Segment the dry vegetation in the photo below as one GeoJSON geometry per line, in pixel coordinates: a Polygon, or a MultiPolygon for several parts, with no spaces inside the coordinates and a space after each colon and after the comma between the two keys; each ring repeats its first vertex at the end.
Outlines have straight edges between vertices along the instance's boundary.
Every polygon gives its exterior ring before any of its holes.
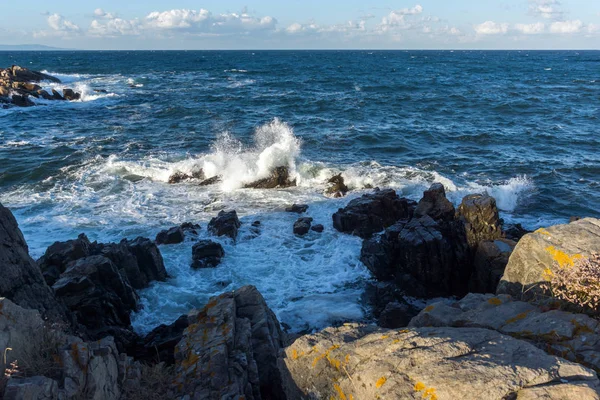
{"type": "Polygon", "coordinates": [[[564,267],[558,268],[553,272],[550,283],[551,292],[554,299],[567,304],[566,308],[596,317],[600,317],[600,254],[593,254],[591,257],[578,259],[572,267],[564,267]]]}
{"type": "Polygon", "coordinates": [[[140,385],[136,387],[127,389],[124,397],[128,400],[162,400],[174,397],[168,392],[172,391],[172,384],[174,376],[174,366],[167,366],[164,362],[153,365],[142,364],[140,385]]]}

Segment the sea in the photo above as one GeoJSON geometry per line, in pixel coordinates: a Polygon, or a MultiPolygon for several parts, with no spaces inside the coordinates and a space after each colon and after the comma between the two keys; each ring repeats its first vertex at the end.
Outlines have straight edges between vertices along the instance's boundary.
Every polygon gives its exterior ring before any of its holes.
{"type": "Polygon", "coordinates": [[[153,238],[159,231],[187,221],[202,225],[197,237],[189,237],[181,244],[160,247],[170,279],[140,291],[142,309],[133,315],[133,327],[142,334],[206,303],[209,297],[249,284],[257,286],[281,322],[291,331],[304,332],[342,322],[365,320],[370,312],[361,297],[372,276],[359,259],[361,239],[335,231],[331,214],[373,187],[393,188],[401,195],[417,200],[433,182],[441,182],[455,205],[467,194],[487,192],[496,198],[502,219],[531,229],[566,222],[573,216],[600,216],[600,51],[451,51],[120,51],[0,52],[0,66],[19,65],[59,77],[63,83],[42,83],[46,89],[72,88],[82,93],[81,101],[67,102],[36,100],[36,107],[0,109],[0,202],[14,212],[34,258],[39,258],[50,244],[85,234],[92,240],[108,242],[141,236],[153,238]],[[237,241],[216,237],[227,253],[218,268],[199,270],[190,269],[193,240],[209,237],[205,226],[220,210],[236,210],[243,224],[237,241]],[[283,189],[244,189],[243,185],[266,176],[275,166],[288,166],[299,186],[283,189]],[[283,211],[293,203],[309,204],[307,215],[326,227],[323,233],[312,232],[300,238],[291,229],[298,215],[283,211]],[[201,188],[196,181],[168,184],[168,177],[176,171],[191,173],[201,167],[207,176],[223,175],[222,183],[201,188]],[[329,177],[341,173],[351,191],[346,197],[335,199],[324,195],[329,177]],[[256,236],[250,224],[261,220],[260,233],[256,236]]]}

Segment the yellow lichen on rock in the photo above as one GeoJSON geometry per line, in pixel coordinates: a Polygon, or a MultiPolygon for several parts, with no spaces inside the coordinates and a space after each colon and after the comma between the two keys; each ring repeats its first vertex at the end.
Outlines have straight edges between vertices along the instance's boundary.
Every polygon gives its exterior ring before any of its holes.
{"type": "Polygon", "coordinates": [[[427,306],[424,310],[425,312],[429,312],[433,310],[435,307],[432,305],[427,306]]]}
{"type": "Polygon", "coordinates": [[[545,250],[551,255],[554,260],[558,263],[559,267],[564,268],[569,267],[573,267],[576,260],[583,258],[581,254],[570,255],[558,249],[553,246],[548,246],[545,250]]]}
{"type": "Polygon", "coordinates": [[[423,392],[422,397],[423,399],[428,400],[437,400],[438,398],[436,393],[436,389],[432,387],[431,388],[427,388],[425,384],[421,382],[417,382],[414,387],[414,390],[418,392],[423,392]]]}
{"type": "Polygon", "coordinates": [[[338,384],[334,384],[334,388],[337,392],[340,399],[341,400],[348,400],[347,396],[345,394],[341,388],[338,384]]]}
{"type": "Polygon", "coordinates": [[[519,314],[514,317],[507,320],[506,319],[506,324],[510,324],[526,318],[527,316],[531,311],[532,310],[529,310],[519,314]]]}
{"type": "Polygon", "coordinates": [[[493,298],[488,299],[488,303],[492,305],[501,305],[502,303],[502,302],[499,298],[495,297],[491,297],[493,298]]]}
{"type": "Polygon", "coordinates": [[[380,388],[386,383],[387,379],[384,377],[382,377],[378,379],[376,383],[376,388],[380,388]]]}

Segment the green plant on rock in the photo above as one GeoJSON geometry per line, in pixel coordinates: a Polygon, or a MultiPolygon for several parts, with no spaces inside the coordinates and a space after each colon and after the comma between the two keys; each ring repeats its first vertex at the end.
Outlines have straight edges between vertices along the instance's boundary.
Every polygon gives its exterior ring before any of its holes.
{"type": "Polygon", "coordinates": [[[588,258],[581,258],[573,262],[573,266],[561,267],[555,269],[551,274],[549,284],[553,298],[568,304],[571,309],[591,315],[596,317],[600,316],[600,254],[593,254],[588,258]]]}

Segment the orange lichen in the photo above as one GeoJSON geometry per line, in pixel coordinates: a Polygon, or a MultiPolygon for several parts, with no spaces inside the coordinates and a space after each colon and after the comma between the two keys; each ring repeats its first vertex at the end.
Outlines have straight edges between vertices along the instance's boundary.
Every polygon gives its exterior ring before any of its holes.
{"type": "Polygon", "coordinates": [[[410,332],[410,330],[406,329],[404,329],[397,332],[400,334],[402,334],[410,332]]]}
{"type": "Polygon", "coordinates": [[[551,281],[554,276],[554,272],[549,268],[545,268],[543,272],[543,278],[547,281],[551,281]]]}
{"type": "Polygon", "coordinates": [[[337,392],[340,399],[343,400],[347,400],[347,398],[340,386],[336,384],[334,384],[334,388],[337,392]]]}
{"type": "Polygon", "coordinates": [[[400,339],[395,339],[394,341],[393,339],[393,344],[396,344],[400,342],[400,339]]]}
{"type": "Polygon", "coordinates": [[[424,310],[425,312],[429,312],[433,310],[435,307],[432,305],[427,306],[424,310]]]}
{"type": "Polygon", "coordinates": [[[541,228],[534,232],[536,233],[544,235],[551,236],[550,232],[548,232],[545,228],[541,228]]]}
{"type": "Polygon", "coordinates": [[[414,390],[418,392],[423,392],[422,397],[423,399],[430,400],[438,400],[437,394],[436,393],[436,389],[432,387],[428,388],[425,384],[421,382],[417,382],[414,387],[414,390]]]}
{"type": "Polygon", "coordinates": [[[495,297],[491,297],[493,298],[488,299],[488,303],[492,305],[501,305],[502,303],[502,302],[499,298],[495,297]]]}
{"type": "Polygon", "coordinates": [[[292,352],[292,358],[293,360],[297,360],[298,358],[298,353],[296,349],[293,349],[292,352]]]}
{"type": "Polygon", "coordinates": [[[386,339],[390,337],[387,335],[382,335],[381,337],[382,341],[384,339],[386,339]]]}
{"type": "Polygon", "coordinates": [[[531,311],[532,310],[528,310],[515,316],[515,317],[509,319],[504,323],[509,324],[510,324],[526,318],[527,316],[531,311]]]}
{"type": "Polygon", "coordinates": [[[378,379],[375,385],[377,387],[375,388],[380,388],[386,383],[387,379],[384,377],[382,377],[378,379]]]}
{"type": "Polygon", "coordinates": [[[421,391],[426,389],[426,385],[421,382],[417,382],[414,387],[414,390],[417,391],[421,391]]]}
{"type": "Polygon", "coordinates": [[[191,351],[186,359],[182,361],[182,366],[186,369],[194,365],[199,361],[200,357],[193,351],[191,351]]]}
{"type": "Polygon", "coordinates": [[[329,353],[334,350],[340,347],[338,346],[340,345],[334,345],[328,349],[325,353],[321,354],[314,358],[312,365],[314,367],[316,367],[317,363],[321,360],[329,357],[329,353]]]}
{"type": "Polygon", "coordinates": [[[558,264],[562,268],[569,267],[573,267],[576,260],[583,258],[581,254],[570,255],[558,249],[557,250],[554,246],[550,246],[545,249],[552,257],[558,264]]]}

